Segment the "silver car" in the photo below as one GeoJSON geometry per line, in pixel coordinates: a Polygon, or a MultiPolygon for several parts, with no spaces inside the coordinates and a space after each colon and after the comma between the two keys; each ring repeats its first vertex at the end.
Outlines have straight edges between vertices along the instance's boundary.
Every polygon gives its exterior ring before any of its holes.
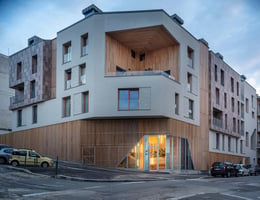
{"type": "Polygon", "coordinates": [[[242,164],[235,164],[235,167],[237,171],[237,175],[244,176],[249,176],[249,169],[248,169],[242,164]]]}
{"type": "Polygon", "coordinates": [[[9,160],[12,154],[13,148],[2,148],[0,151],[0,164],[4,164],[8,163],[9,160]]]}

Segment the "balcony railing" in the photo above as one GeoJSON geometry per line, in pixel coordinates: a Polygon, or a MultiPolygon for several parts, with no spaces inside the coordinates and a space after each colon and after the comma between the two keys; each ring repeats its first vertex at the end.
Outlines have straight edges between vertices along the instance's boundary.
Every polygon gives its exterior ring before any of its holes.
{"type": "Polygon", "coordinates": [[[64,54],[64,58],[63,56],[64,60],[63,59],[64,62],[65,63],[71,61],[71,53],[64,54]]]}
{"type": "Polygon", "coordinates": [[[223,124],[222,126],[222,120],[221,119],[213,118],[213,125],[217,126],[218,127],[222,128],[223,124]]]}
{"type": "Polygon", "coordinates": [[[84,75],[82,75],[80,79],[81,83],[82,84],[86,84],[86,76],[84,75]]]}
{"type": "Polygon", "coordinates": [[[174,77],[163,71],[157,70],[149,70],[145,71],[131,71],[115,72],[108,72],[107,71],[106,76],[111,77],[109,76],[114,77],[118,77],[135,76],[145,76],[158,75],[162,75],[170,79],[175,80],[175,77],[174,77]]]}
{"type": "Polygon", "coordinates": [[[70,89],[71,87],[71,80],[67,80],[66,83],[66,89],[70,89]]]}
{"type": "Polygon", "coordinates": [[[82,56],[88,55],[87,54],[87,46],[83,46],[82,49],[82,56]]]}
{"type": "Polygon", "coordinates": [[[191,58],[187,58],[188,62],[188,66],[191,67],[193,67],[193,60],[191,58]]]}
{"type": "Polygon", "coordinates": [[[10,98],[10,105],[11,105],[23,102],[24,100],[24,96],[20,95],[22,96],[14,96],[10,98]]]}

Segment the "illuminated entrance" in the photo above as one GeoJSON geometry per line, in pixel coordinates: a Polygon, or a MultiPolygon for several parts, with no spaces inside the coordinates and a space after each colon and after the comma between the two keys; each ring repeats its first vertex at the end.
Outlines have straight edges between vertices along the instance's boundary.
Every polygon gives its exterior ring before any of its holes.
{"type": "Polygon", "coordinates": [[[128,154],[122,161],[119,165],[119,167],[126,168],[135,168],[148,171],[157,170],[166,170],[164,169],[173,170],[194,169],[188,141],[186,138],[179,137],[175,136],[159,135],[144,135],[140,140],[131,150],[128,154]]]}

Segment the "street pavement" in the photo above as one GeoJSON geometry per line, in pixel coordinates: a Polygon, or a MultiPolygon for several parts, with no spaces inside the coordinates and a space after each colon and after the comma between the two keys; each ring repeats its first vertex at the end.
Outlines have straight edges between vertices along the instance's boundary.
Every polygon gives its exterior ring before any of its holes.
{"type": "Polygon", "coordinates": [[[142,181],[148,181],[174,179],[182,179],[205,178],[209,178],[208,173],[203,173],[199,171],[181,171],[177,173],[173,173],[169,171],[161,171],[147,172],[135,170],[127,169],[106,168],[84,165],[79,163],[60,161],[57,170],[55,166],[51,168],[29,167],[24,167],[22,166],[14,168],[10,166],[10,169],[23,171],[27,173],[31,173],[44,175],[52,177],[72,180],[81,181],[88,181],[99,182],[97,181],[105,182],[103,181],[112,182],[119,182],[142,181]]]}

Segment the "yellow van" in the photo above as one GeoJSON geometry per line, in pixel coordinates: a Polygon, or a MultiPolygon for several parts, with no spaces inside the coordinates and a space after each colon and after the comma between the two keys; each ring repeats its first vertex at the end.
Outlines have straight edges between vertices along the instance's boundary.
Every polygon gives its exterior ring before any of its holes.
{"type": "Polygon", "coordinates": [[[44,168],[51,167],[53,166],[53,161],[51,158],[45,157],[42,156],[35,151],[33,150],[21,149],[17,149],[13,151],[10,159],[9,160],[9,164],[11,164],[13,166],[23,165],[30,166],[40,166],[44,168]]]}

